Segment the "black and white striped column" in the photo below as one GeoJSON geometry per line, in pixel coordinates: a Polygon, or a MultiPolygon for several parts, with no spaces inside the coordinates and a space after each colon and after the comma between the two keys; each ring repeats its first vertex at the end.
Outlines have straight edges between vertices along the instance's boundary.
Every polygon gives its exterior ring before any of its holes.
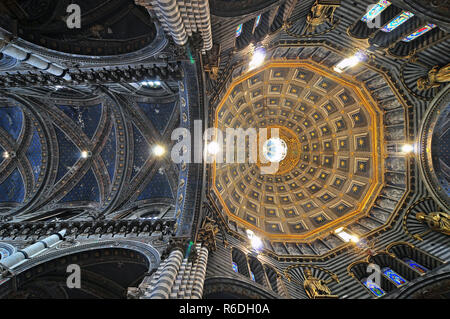
{"type": "Polygon", "coordinates": [[[193,283],[191,295],[191,299],[201,299],[203,294],[203,289],[206,273],[207,264],[209,252],[207,248],[200,245],[202,244],[197,244],[197,259],[195,267],[196,271],[193,277],[193,283]]]}
{"type": "Polygon", "coordinates": [[[183,258],[183,253],[180,249],[176,249],[172,251],[166,261],[159,277],[150,294],[150,299],[168,299],[171,292],[172,288],[183,258]]]}

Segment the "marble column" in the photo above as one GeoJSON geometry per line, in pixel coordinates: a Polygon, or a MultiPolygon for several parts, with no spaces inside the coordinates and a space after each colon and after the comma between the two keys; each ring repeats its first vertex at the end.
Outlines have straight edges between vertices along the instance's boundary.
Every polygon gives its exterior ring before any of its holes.
{"type": "Polygon", "coordinates": [[[171,252],[164,265],[160,275],[157,281],[153,287],[150,293],[150,299],[168,299],[173,286],[174,282],[179,270],[183,257],[183,252],[177,248],[171,252]]]}

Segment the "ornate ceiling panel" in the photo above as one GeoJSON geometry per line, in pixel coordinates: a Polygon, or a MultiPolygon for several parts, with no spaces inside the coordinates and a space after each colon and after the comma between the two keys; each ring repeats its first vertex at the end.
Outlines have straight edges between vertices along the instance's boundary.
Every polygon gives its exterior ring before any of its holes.
{"type": "Polygon", "coordinates": [[[213,15],[227,17],[243,16],[263,9],[279,1],[275,0],[234,0],[230,1],[218,0],[211,0],[210,3],[211,12],[213,15]]]}
{"type": "Polygon", "coordinates": [[[279,170],[274,175],[263,175],[259,168],[260,163],[217,164],[214,173],[214,190],[222,203],[229,218],[238,220],[249,227],[262,231],[270,238],[307,238],[320,231],[359,213],[379,191],[382,179],[380,168],[381,154],[379,145],[380,137],[380,111],[368,93],[350,79],[339,77],[311,61],[307,63],[292,63],[272,62],[256,72],[252,72],[236,80],[228,90],[229,94],[224,97],[216,112],[216,124],[224,133],[227,128],[246,128],[281,127],[280,136],[288,145],[288,155],[280,164],[279,170]]]}
{"type": "Polygon", "coordinates": [[[119,206],[130,210],[137,205],[164,203],[165,207],[174,202],[172,189],[177,185],[174,176],[178,170],[165,158],[157,162],[151,152],[151,147],[156,143],[170,145],[170,136],[165,136],[165,130],[170,131],[178,122],[178,112],[176,98],[164,99],[158,104],[155,99],[139,97],[130,98],[125,104],[118,102],[122,97],[117,100],[104,95],[79,97],[75,95],[71,99],[69,93],[69,97],[53,98],[28,98],[13,96],[0,106],[0,209],[12,217],[23,220],[44,218],[50,210],[60,219],[76,217],[77,214],[70,214],[68,208],[79,209],[79,214],[86,211],[103,213],[119,206]]]}
{"type": "MultiPolygon", "coordinates": [[[[16,17],[19,22],[18,36],[37,45],[56,51],[81,55],[95,56],[108,56],[136,51],[150,44],[155,38],[157,30],[147,11],[143,8],[134,4],[133,0],[118,0],[114,1],[104,0],[84,1],[79,3],[80,10],[83,14],[81,28],[67,28],[67,8],[73,2],[66,0],[55,0],[35,1],[25,0],[18,3],[22,14],[16,17]]],[[[4,23],[9,23],[5,18],[4,23]]]]}
{"type": "Polygon", "coordinates": [[[420,151],[421,174],[428,187],[432,195],[440,205],[446,209],[450,209],[450,151],[448,142],[450,138],[450,86],[447,85],[445,89],[441,91],[431,103],[424,118],[422,125],[419,139],[420,151]]]}
{"type": "Polygon", "coordinates": [[[211,99],[213,107],[209,116],[213,123],[227,127],[258,128],[260,124],[288,129],[296,134],[300,142],[300,159],[295,169],[283,175],[266,176],[261,177],[257,165],[239,164],[217,164],[210,172],[211,177],[209,191],[211,206],[217,210],[231,231],[246,237],[246,229],[252,229],[263,236],[266,249],[276,256],[291,256],[326,257],[345,246],[345,242],[334,233],[335,228],[343,227],[355,236],[364,237],[386,230],[398,217],[398,213],[409,189],[409,158],[401,152],[401,147],[407,140],[407,106],[412,106],[404,92],[399,91],[398,80],[387,70],[372,61],[360,64],[340,74],[331,71],[345,56],[327,42],[312,43],[296,40],[291,42],[281,41],[268,49],[266,58],[268,62],[260,69],[249,73],[246,64],[239,64],[229,70],[228,76],[221,78],[222,86],[211,99]],[[283,69],[283,63],[287,72],[277,79],[275,75],[277,67],[283,69]],[[343,188],[339,189],[335,183],[340,176],[344,178],[343,188]],[[294,78],[299,69],[303,69],[304,79],[294,78]],[[228,183],[219,176],[218,171],[227,173],[228,183]],[[325,109],[328,103],[336,107],[336,111],[325,109]],[[297,92],[289,92],[294,85],[297,92]],[[343,208],[343,213],[339,214],[338,207],[343,208]],[[340,149],[340,139],[345,142],[340,149]],[[301,192],[304,197],[294,197],[301,192]],[[323,82],[327,83],[325,88],[320,86],[323,82]],[[324,144],[329,141],[331,149],[324,144]],[[359,146],[359,137],[364,145],[359,146]],[[353,188],[357,192],[351,197],[353,188]],[[331,130],[328,134],[322,129],[331,130]],[[228,207],[234,208],[234,214],[228,207]],[[258,74],[261,78],[258,84],[258,74]]]}
{"type": "Polygon", "coordinates": [[[42,177],[46,171],[46,156],[47,148],[41,126],[34,116],[30,111],[22,108],[16,104],[7,104],[0,108],[0,143],[1,153],[0,170],[1,174],[0,181],[1,194],[0,201],[0,206],[9,207],[19,207],[24,203],[28,202],[42,184],[42,177]]]}

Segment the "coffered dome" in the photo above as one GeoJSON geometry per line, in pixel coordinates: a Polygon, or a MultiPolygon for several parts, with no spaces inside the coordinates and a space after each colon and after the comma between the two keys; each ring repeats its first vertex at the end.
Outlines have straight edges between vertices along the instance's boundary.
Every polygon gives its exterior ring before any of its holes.
{"type": "Polygon", "coordinates": [[[213,189],[228,218],[244,226],[265,234],[267,238],[289,240],[308,240],[333,227],[337,227],[366,212],[382,186],[382,152],[380,146],[381,126],[380,109],[367,91],[350,77],[340,75],[313,62],[282,62],[272,61],[260,69],[246,74],[234,81],[216,110],[216,127],[225,132],[227,128],[257,129],[266,128],[279,128],[279,137],[268,138],[256,163],[251,163],[248,156],[245,163],[216,163],[213,175],[213,189]],[[274,174],[266,174],[261,169],[264,165],[279,162],[279,168],[274,174]],[[264,164],[260,162],[264,159],[270,163],[264,164]]]}

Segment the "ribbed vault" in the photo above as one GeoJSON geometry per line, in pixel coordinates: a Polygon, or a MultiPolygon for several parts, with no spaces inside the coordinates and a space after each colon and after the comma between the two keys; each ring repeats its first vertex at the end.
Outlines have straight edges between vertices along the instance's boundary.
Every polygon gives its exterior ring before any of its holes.
{"type": "Polygon", "coordinates": [[[125,98],[110,92],[106,94],[99,92],[85,96],[67,90],[57,97],[37,98],[28,92],[24,95],[11,95],[0,104],[2,119],[0,126],[0,145],[2,153],[0,165],[1,176],[0,187],[4,192],[0,205],[11,218],[23,220],[45,220],[49,218],[66,219],[76,219],[80,214],[107,213],[117,209],[129,210],[138,206],[161,204],[168,208],[172,206],[177,182],[176,167],[166,158],[154,158],[151,148],[156,144],[171,146],[170,131],[178,124],[179,114],[177,97],[153,99],[139,96],[125,98]],[[49,210],[54,213],[44,218],[49,210]],[[76,208],[79,214],[71,214],[76,208]]]}

